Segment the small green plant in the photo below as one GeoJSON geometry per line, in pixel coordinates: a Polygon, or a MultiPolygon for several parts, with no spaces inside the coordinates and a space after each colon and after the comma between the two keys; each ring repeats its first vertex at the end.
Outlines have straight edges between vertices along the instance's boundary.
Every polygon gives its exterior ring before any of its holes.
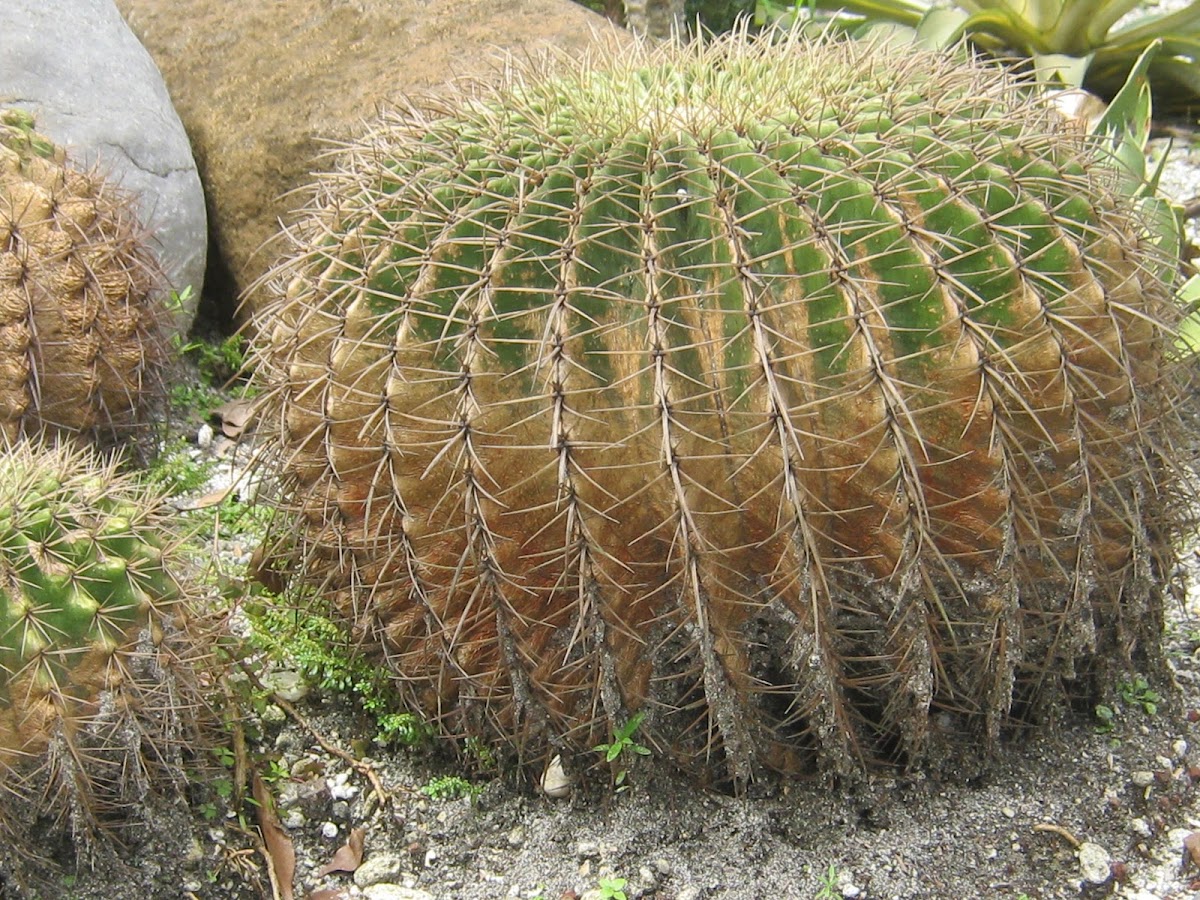
{"type": "Polygon", "coordinates": [[[255,629],[251,641],[274,659],[294,668],[321,690],[355,695],[360,707],[374,716],[377,729],[377,739],[384,743],[415,747],[429,736],[428,726],[411,713],[401,712],[402,704],[386,670],[369,662],[356,653],[348,633],[335,622],[310,610],[283,610],[271,605],[261,605],[248,610],[255,629]]]}
{"type": "Polygon", "coordinates": [[[840,879],[840,874],[835,864],[830,863],[826,871],[819,876],[819,888],[814,900],[839,900],[842,896],[839,885],[840,879]]]}
{"type": "MultiPolygon", "coordinates": [[[[623,725],[613,730],[613,742],[597,744],[593,749],[604,755],[605,762],[611,765],[628,758],[630,753],[647,757],[652,751],[647,747],[637,742],[634,737],[644,718],[644,713],[640,712],[633,716],[623,725]]],[[[627,769],[623,764],[616,772],[614,783],[618,791],[626,788],[627,769]]]]}
{"type": "MultiPolygon", "coordinates": [[[[1116,696],[1123,707],[1138,709],[1146,716],[1156,716],[1162,696],[1151,687],[1148,681],[1142,676],[1137,676],[1121,682],[1116,686],[1116,696]]],[[[1099,704],[1093,708],[1097,721],[1095,731],[1099,734],[1108,734],[1113,731],[1120,713],[1117,706],[1105,704],[1099,704]]]]}
{"type": "Polygon", "coordinates": [[[290,773],[286,765],[281,760],[275,759],[267,761],[265,769],[261,775],[262,779],[269,784],[273,784],[290,779],[290,773]]]}
{"type": "Polygon", "coordinates": [[[465,797],[473,799],[483,792],[483,785],[474,784],[460,776],[449,775],[434,777],[419,790],[432,799],[441,801],[459,799],[465,797]]]}
{"type": "Polygon", "coordinates": [[[626,892],[624,890],[628,883],[627,879],[616,877],[610,878],[601,878],[598,883],[598,888],[603,900],[628,900],[626,892]]]}
{"type": "Polygon", "coordinates": [[[1111,706],[1104,704],[1097,704],[1094,710],[1098,723],[1095,727],[1096,734],[1108,734],[1112,732],[1115,726],[1116,712],[1111,706]]]}
{"type": "Polygon", "coordinates": [[[147,469],[146,477],[149,482],[172,496],[189,493],[198,489],[208,483],[216,461],[211,459],[195,458],[190,451],[190,447],[186,440],[179,438],[166,443],[147,469]]]}
{"type": "Polygon", "coordinates": [[[1118,685],[1117,692],[1123,703],[1128,706],[1141,709],[1146,716],[1155,716],[1158,710],[1158,705],[1162,700],[1162,696],[1152,689],[1146,679],[1140,675],[1131,680],[1122,682],[1118,685]]]}

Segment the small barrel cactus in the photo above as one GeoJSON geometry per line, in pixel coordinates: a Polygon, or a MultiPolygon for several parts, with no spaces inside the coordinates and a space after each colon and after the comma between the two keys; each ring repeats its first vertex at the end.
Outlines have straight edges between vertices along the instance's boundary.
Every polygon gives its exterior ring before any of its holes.
{"type": "Polygon", "coordinates": [[[1183,524],[1172,444],[1178,393],[1170,361],[1173,261],[1162,257],[1106,153],[1003,73],[884,43],[812,42],[797,36],[774,42],[735,38],[704,48],[637,49],[613,61],[515,75],[474,97],[385,119],[320,182],[293,259],[280,266],[276,301],[259,317],[259,356],[294,564],[276,562],[300,584],[323,591],[388,662],[413,702],[450,735],[496,736],[536,756],[591,747],[641,713],[640,741],[716,778],[915,762],[993,743],[1007,722],[1038,717],[1055,700],[1089,692],[1099,666],[1157,650],[1163,592],[1183,524]]]}
{"type": "Polygon", "coordinates": [[[132,201],[98,175],[73,169],[63,150],[35,132],[29,114],[13,109],[0,111],[0,432],[10,440],[22,433],[78,434],[106,443],[122,439],[151,421],[164,393],[161,375],[166,362],[167,321],[156,264],[135,217],[132,201]]]}
{"type": "Polygon", "coordinates": [[[63,448],[45,449],[26,441],[0,456],[0,777],[0,837],[33,857],[43,848],[30,846],[36,822],[48,822],[66,832],[79,850],[90,850],[98,837],[139,820],[149,796],[163,796],[184,785],[183,750],[196,747],[208,713],[198,681],[205,652],[189,610],[186,591],[176,577],[181,561],[177,542],[155,510],[159,499],[88,452],[63,448]]]}

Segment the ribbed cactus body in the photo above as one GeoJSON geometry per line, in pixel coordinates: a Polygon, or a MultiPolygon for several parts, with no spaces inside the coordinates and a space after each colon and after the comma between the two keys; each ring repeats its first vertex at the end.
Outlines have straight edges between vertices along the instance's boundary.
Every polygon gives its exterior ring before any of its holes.
{"type": "Polygon", "coordinates": [[[164,316],[157,272],[145,235],[137,224],[131,201],[98,175],[75,170],[66,160],[65,152],[34,131],[32,119],[18,110],[0,111],[0,430],[10,440],[22,433],[83,434],[109,443],[152,421],[154,405],[163,399],[162,372],[166,362],[164,316]]]}
{"type": "Polygon", "coordinates": [[[155,509],[157,499],[87,453],[22,444],[0,456],[0,769],[6,788],[0,795],[0,835],[29,854],[40,854],[23,829],[43,815],[67,827],[82,846],[108,827],[126,825],[139,817],[147,794],[182,782],[181,751],[194,744],[203,706],[193,666],[202,653],[186,615],[185,591],[177,580],[178,550],[155,509]]]}
{"type": "Polygon", "coordinates": [[[296,512],[300,581],[319,585],[384,653],[418,705],[453,734],[496,733],[531,748],[591,746],[640,709],[645,740],[686,762],[747,776],[756,763],[791,772],[813,762],[920,758],[934,712],[945,729],[996,735],[1003,721],[1076,678],[1079,664],[1156,645],[1162,573],[1169,570],[1177,521],[1170,470],[1159,457],[1168,445],[1173,395],[1167,372],[1171,261],[1159,258],[1103,154],[999,74],[884,45],[791,41],[775,44],[732,41],[704,50],[647,51],[552,77],[531,74],[439,112],[387,119],[323,181],[295,258],[280,270],[287,291],[259,321],[286,506],[296,512]]]}

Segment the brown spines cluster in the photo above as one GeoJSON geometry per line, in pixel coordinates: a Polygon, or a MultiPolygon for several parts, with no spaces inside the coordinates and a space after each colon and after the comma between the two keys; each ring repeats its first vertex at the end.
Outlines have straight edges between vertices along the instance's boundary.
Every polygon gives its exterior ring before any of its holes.
{"type": "Polygon", "coordinates": [[[460,107],[387,121],[328,178],[279,280],[285,288],[256,324],[287,525],[283,567],[301,589],[322,591],[392,667],[414,704],[452,736],[498,736],[533,756],[591,748],[639,711],[643,742],[695,769],[744,780],[760,765],[785,772],[916,761],[965,740],[992,747],[1003,725],[1090,689],[1095,669],[1157,654],[1163,595],[1183,528],[1170,270],[1105,155],[1000,75],[878,45],[789,41],[647,52],[553,77],[526,75],[460,107]]]}
{"type": "Polygon", "coordinates": [[[32,119],[16,110],[0,111],[0,430],[10,441],[23,432],[81,435],[106,443],[122,439],[153,421],[153,412],[163,396],[162,374],[166,363],[166,312],[162,304],[162,280],[129,198],[98,174],[74,169],[63,151],[33,131],[32,119]]]}

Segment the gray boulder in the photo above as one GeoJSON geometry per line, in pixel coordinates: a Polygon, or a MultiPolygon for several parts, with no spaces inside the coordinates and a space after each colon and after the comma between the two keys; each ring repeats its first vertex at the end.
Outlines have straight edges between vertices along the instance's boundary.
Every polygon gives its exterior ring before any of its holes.
{"type": "Polygon", "coordinates": [[[320,157],[342,141],[354,138],[379,110],[409,95],[456,89],[455,76],[494,78],[505,52],[535,57],[549,48],[576,55],[625,36],[599,16],[569,0],[260,0],[116,0],[117,5],[160,67],[192,141],[209,203],[215,259],[209,277],[228,279],[228,284],[210,284],[211,300],[243,293],[249,311],[262,293],[251,291],[287,246],[278,240],[281,219],[288,221],[314,171],[331,164],[320,157]]]}
{"type": "Polygon", "coordinates": [[[4,0],[0,8],[0,107],[17,107],[35,116],[37,130],[65,148],[77,166],[94,167],[137,198],[141,222],[149,231],[171,288],[193,287],[191,299],[179,320],[183,329],[190,324],[202,287],[206,262],[207,228],[203,191],[186,134],[155,63],[123,21],[112,0],[4,0]]]}

